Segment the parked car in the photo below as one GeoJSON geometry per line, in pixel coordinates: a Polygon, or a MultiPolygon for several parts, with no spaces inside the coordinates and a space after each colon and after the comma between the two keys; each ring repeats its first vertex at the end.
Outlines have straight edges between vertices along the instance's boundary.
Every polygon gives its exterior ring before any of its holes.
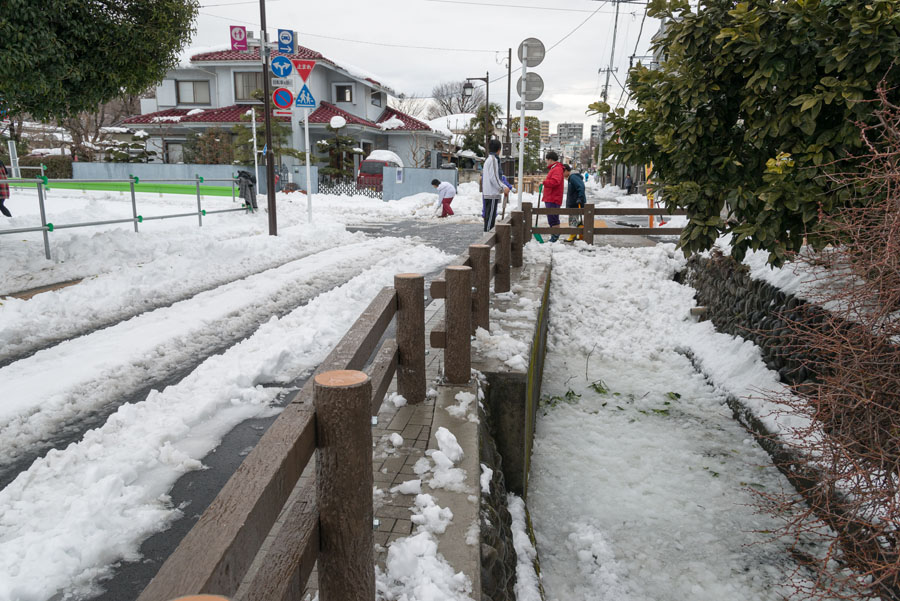
{"type": "Polygon", "coordinates": [[[403,167],[402,161],[395,153],[385,150],[376,150],[360,163],[357,178],[357,188],[370,189],[380,192],[383,187],[383,167],[403,167]]]}

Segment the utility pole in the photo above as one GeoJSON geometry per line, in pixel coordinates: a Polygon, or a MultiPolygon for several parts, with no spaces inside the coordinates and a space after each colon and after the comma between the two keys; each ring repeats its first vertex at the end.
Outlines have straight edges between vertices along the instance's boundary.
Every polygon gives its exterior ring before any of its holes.
{"type": "Polygon", "coordinates": [[[263,64],[264,94],[265,125],[266,131],[266,151],[267,199],[269,235],[277,236],[277,224],[275,194],[274,148],[272,144],[271,127],[270,87],[269,66],[269,50],[266,25],[265,0],[260,0],[261,31],[260,40],[260,51],[263,64]]]}
{"type": "MultiPolygon", "coordinates": [[[[603,88],[602,97],[603,102],[607,104],[608,98],[608,92],[610,76],[614,69],[614,61],[618,21],[620,4],[621,0],[613,0],[616,6],[614,24],[614,28],[611,47],[611,54],[608,68],[600,70],[606,72],[605,83],[603,88]]],[[[606,132],[606,112],[601,114],[600,134],[599,138],[598,167],[602,164],[604,144],[606,132]]],[[[604,183],[601,176],[601,184],[604,183]]]]}
{"type": "MultiPolygon", "coordinates": [[[[509,47],[508,62],[508,79],[507,102],[506,138],[506,143],[505,147],[507,150],[507,166],[509,163],[509,158],[511,155],[512,146],[511,148],[511,61],[512,51],[509,47]]],[[[507,173],[505,175],[511,175],[511,173],[507,173]]]]}

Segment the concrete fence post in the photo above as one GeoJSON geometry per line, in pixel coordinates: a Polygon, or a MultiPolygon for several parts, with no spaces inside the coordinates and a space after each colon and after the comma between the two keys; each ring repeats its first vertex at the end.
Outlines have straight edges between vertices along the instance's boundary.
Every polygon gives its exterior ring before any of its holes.
{"type": "Polygon", "coordinates": [[[139,233],[138,217],[136,205],[135,185],[135,181],[133,176],[129,176],[130,182],[130,192],[135,233],[139,233]]]}
{"type": "Polygon", "coordinates": [[[595,206],[592,204],[586,204],[584,208],[585,209],[584,220],[584,231],[583,238],[587,245],[594,245],[594,237],[595,229],[594,224],[595,206]]]}
{"type": "Polygon", "coordinates": [[[471,244],[468,253],[472,261],[473,273],[473,301],[472,312],[473,316],[472,325],[472,333],[479,327],[489,330],[489,311],[491,271],[490,254],[490,245],[471,244]]]}
{"type": "Polygon", "coordinates": [[[523,202],[523,234],[522,245],[526,244],[531,241],[532,233],[532,204],[529,202],[523,202]]]}
{"type": "Polygon", "coordinates": [[[316,464],[316,502],[319,513],[320,545],[318,560],[319,600],[324,601],[372,601],[375,597],[375,585],[373,540],[371,399],[372,389],[371,382],[365,372],[338,370],[320,373],[314,378],[317,443],[316,464]]]}
{"type": "Polygon", "coordinates": [[[511,211],[511,267],[522,267],[523,263],[523,246],[524,242],[523,229],[523,211],[511,211]]]}
{"type": "Polygon", "coordinates": [[[494,292],[499,293],[509,292],[511,286],[510,278],[511,270],[510,260],[511,250],[511,226],[507,223],[496,224],[497,243],[495,247],[495,259],[497,268],[494,285],[494,292]]]}
{"type": "Polygon", "coordinates": [[[419,273],[395,274],[394,285],[397,295],[397,332],[396,336],[399,354],[397,373],[397,391],[410,403],[421,403],[426,399],[425,352],[424,283],[424,276],[419,273]]]}
{"type": "Polygon", "coordinates": [[[195,174],[196,182],[196,190],[197,206],[198,222],[200,227],[202,227],[202,218],[201,195],[200,185],[201,183],[201,178],[198,173],[196,176],[195,174]]]}
{"type": "Polygon", "coordinates": [[[446,289],[445,314],[446,340],[444,352],[445,366],[445,377],[448,383],[462,385],[468,383],[471,373],[471,337],[472,301],[472,268],[467,266],[450,266],[445,269],[446,289]]]}
{"type": "Polygon", "coordinates": [[[45,258],[49,260],[51,259],[51,254],[50,250],[46,214],[44,201],[46,192],[43,182],[38,182],[37,187],[39,207],[42,230],[43,243],[45,254],[45,258]]]}

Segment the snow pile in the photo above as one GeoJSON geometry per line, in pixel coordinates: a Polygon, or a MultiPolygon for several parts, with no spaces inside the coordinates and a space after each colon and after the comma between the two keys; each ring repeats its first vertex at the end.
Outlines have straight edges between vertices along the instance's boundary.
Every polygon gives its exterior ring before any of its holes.
{"type": "Polygon", "coordinates": [[[344,127],[347,123],[346,119],[340,115],[336,115],[331,118],[329,123],[331,128],[335,129],[339,129],[344,127]]]}
{"type": "Polygon", "coordinates": [[[448,406],[444,409],[452,416],[461,419],[466,419],[469,421],[478,423],[477,411],[469,411],[471,405],[474,409],[474,402],[477,400],[474,394],[462,391],[455,395],[456,404],[448,406]]]}
{"type": "MultiPolygon", "coordinates": [[[[543,601],[540,586],[534,564],[537,554],[527,531],[525,509],[525,505],[521,498],[510,492],[507,496],[508,508],[511,518],[511,526],[514,547],[517,555],[516,577],[515,592],[517,601],[543,601]]],[[[482,486],[484,489],[484,480],[482,476],[482,486]]],[[[616,596],[610,598],[620,601],[616,596]]],[[[583,599],[590,599],[586,595],[583,599]]]]}
{"type": "Polygon", "coordinates": [[[186,113],[186,117],[187,116],[197,115],[202,113],[205,112],[204,109],[197,108],[193,109],[192,109],[186,113]]]}
{"type": "Polygon", "coordinates": [[[448,508],[444,508],[436,505],[432,496],[427,494],[417,494],[415,501],[415,505],[413,509],[414,514],[411,518],[411,522],[417,525],[420,532],[427,532],[435,534],[443,534],[453,519],[453,512],[448,508]]]}
{"type": "Polygon", "coordinates": [[[529,348],[528,344],[512,336],[502,329],[499,325],[495,325],[490,332],[481,328],[477,328],[475,339],[472,344],[473,349],[485,357],[499,359],[512,369],[519,371],[527,371],[528,361],[525,356],[528,352],[529,348]]]}
{"type": "Polygon", "coordinates": [[[401,447],[404,441],[401,435],[395,432],[389,436],[390,443],[395,447],[401,447]]]}
{"type": "Polygon", "coordinates": [[[420,531],[415,535],[394,541],[389,547],[386,563],[386,573],[376,566],[376,599],[386,601],[474,601],[472,597],[472,584],[463,572],[455,572],[438,551],[437,541],[429,531],[420,531]]]}
{"type": "MultiPolygon", "coordinates": [[[[725,403],[727,394],[750,395],[742,400],[775,431],[790,425],[776,420],[762,393],[782,390],[773,373],[765,369],[754,346],[742,340],[715,332],[710,322],[697,322],[689,317],[695,291],[672,280],[685,261],[671,244],[647,248],[590,248],[583,245],[541,245],[531,242],[525,251],[532,261],[540,257],[553,260],[547,358],[529,482],[529,501],[548,601],[591,598],[717,601],[724,599],[768,601],[790,590],[795,564],[790,553],[791,541],[770,539],[781,523],[769,514],[757,512],[755,490],[774,493],[791,489],[789,483],[735,420],[725,403]],[[693,355],[716,387],[696,371],[685,351],[693,355]]],[[[824,550],[803,542],[805,552],[820,554],[824,550]]]]}
{"type": "Polygon", "coordinates": [[[493,470],[484,464],[482,463],[480,466],[482,471],[481,472],[480,481],[479,479],[482,494],[490,494],[490,485],[492,478],[493,474],[493,470]]]}
{"type": "Polygon", "coordinates": [[[134,137],[139,139],[143,139],[149,137],[149,134],[144,130],[139,130],[134,133],[133,136],[134,137]]]}
{"type": "Polygon", "coordinates": [[[434,436],[438,442],[440,451],[454,464],[460,461],[464,454],[462,447],[458,443],[457,439],[450,431],[443,427],[439,427],[434,436]]]}
{"type": "Polygon", "coordinates": [[[128,128],[125,127],[111,126],[100,127],[100,132],[104,133],[113,134],[126,134],[132,131],[128,128]]]}
{"type": "Polygon", "coordinates": [[[378,124],[379,127],[384,131],[403,128],[406,124],[394,114],[390,118],[378,124]]]}
{"type": "Polygon", "coordinates": [[[381,150],[375,150],[364,160],[383,161],[392,163],[400,167],[404,167],[403,162],[397,154],[389,150],[379,149],[381,150]]]}
{"type": "Polygon", "coordinates": [[[399,408],[403,406],[407,405],[407,399],[401,395],[397,393],[391,393],[388,397],[387,401],[393,404],[395,408],[399,408]]]}
{"type": "Polygon", "coordinates": [[[416,495],[421,494],[421,479],[411,479],[391,488],[390,492],[395,494],[397,493],[407,495],[417,494],[416,495]]]}

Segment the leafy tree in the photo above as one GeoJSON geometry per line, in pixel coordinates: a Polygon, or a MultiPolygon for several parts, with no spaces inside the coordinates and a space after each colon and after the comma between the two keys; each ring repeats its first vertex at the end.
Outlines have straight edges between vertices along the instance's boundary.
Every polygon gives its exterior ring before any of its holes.
{"type": "Polygon", "coordinates": [[[184,163],[201,164],[233,164],[235,155],[234,148],[231,142],[231,134],[219,128],[210,128],[201,134],[191,133],[187,136],[184,148],[184,163]]]}
{"type": "MultiPolygon", "coordinates": [[[[236,124],[232,129],[234,150],[233,161],[242,164],[252,164],[254,160],[253,153],[253,133],[250,124],[251,116],[245,113],[240,120],[246,124],[236,124]]],[[[289,156],[294,157],[301,161],[305,161],[305,153],[296,149],[291,146],[291,127],[284,122],[274,116],[270,121],[272,132],[272,145],[275,156],[289,156]]],[[[256,114],[257,142],[258,150],[262,150],[265,144],[266,132],[263,107],[254,107],[256,114]]],[[[254,91],[254,96],[258,95],[254,91]]]]}
{"type": "MultiPolygon", "coordinates": [[[[487,151],[484,147],[485,141],[485,107],[483,103],[476,111],[476,117],[472,118],[464,136],[463,150],[470,150],[482,157],[486,156],[487,151]]],[[[501,126],[504,112],[502,108],[499,104],[491,103],[489,115],[489,119],[494,129],[501,126]]]]}
{"type": "MultiPolygon", "coordinates": [[[[524,162],[523,167],[525,172],[530,173],[542,172],[544,169],[544,165],[540,157],[540,121],[537,117],[529,116],[525,116],[525,126],[529,131],[529,136],[525,139],[524,150],[524,162]]],[[[511,132],[518,132],[519,126],[519,118],[516,117],[511,120],[511,132]]],[[[517,155],[518,151],[518,145],[514,143],[513,154],[517,155]]]]}
{"type": "Polygon", "coordinates": [[[325,128],[334,134],[334,137],[317,142],[317,152],[326,155],[316,160],[328,166],[318,169],[322,174],[334,179],[348,179],[353,177],[354,161],[354,155],[361,155],[356,142],[352,137],[340,134],[340,129],[329,126],[325,128]]]}
{"type": "MultiPolygon", "coordinates": [[[[740,260],[748,249],[768,249],[770,263],[781,264],[787,252],[800,249],[805,236],[815,249],[825,244],[818,233],[820,208],[825,215],[852,202],[849,190],[828,177],[839,171],[855,171],[862,148],[858,124],[872,124],[872,100],[883,77],[895,103],[900,69],[891,67],[900,52],[900,15],[893,0],[785,0],[779,3],[768,0],[702,0],[695,12],[685,0],[653,0],[649,15],[666,19],[666,29],[654,44],[662,58],[658,71],[639,64],[629,72],[629,85],[638,109],[627,114],[620,108],[611,114],[612,138],[610,149],[620,161],[632,164],[653,164],[668,207],[686,208],[690,220],[679,244],[686,254],[711,248],[718,235],[730,233],[734,256],[740,260]]],[[[606,103],[594,103],[593,111],[610,111],[606,103]]]]}
{"type": "Polygon", "coordinates": [[[25,112],[40,120],[70,116],[83,111],[91,111],[101,104],[123,95],[138,94],[162,79],[168,70],[177,64],[179,53],[191,38],[198,7],[198,0],[107,0],[99,1],[71,0],[5,0],[0,25],[0,87],[13,114],[25,112]]]}

